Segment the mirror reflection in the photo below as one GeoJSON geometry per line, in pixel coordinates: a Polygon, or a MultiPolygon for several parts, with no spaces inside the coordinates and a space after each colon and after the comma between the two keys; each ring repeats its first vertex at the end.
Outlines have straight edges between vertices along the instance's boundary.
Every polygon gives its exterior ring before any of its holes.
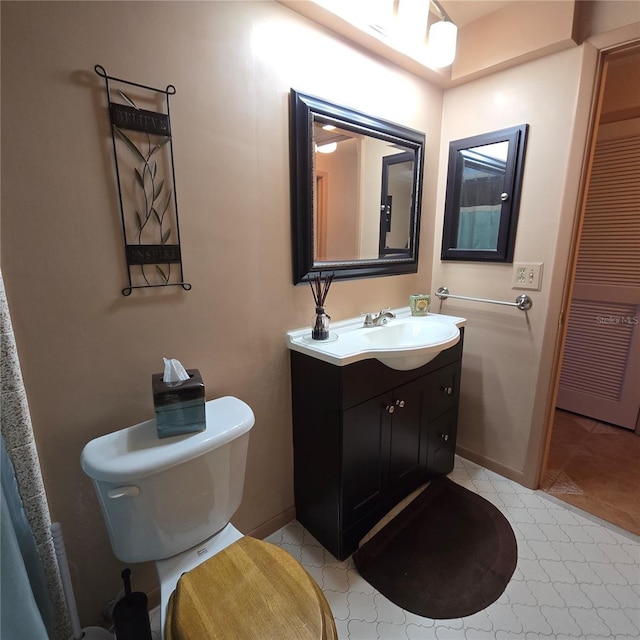
{"type": "Polygon", "coordinates": [[[504,141],[498,143],[465,149],[460,152],[462,167],[462,180],[460,196],[459,222],[456,247],[460,249],[483,250],[497,250],[500,216],[505,185],[506,163],[508,148],[508,143],[504,141]]]}
{"type": "Polygon", "coordinates": [[[442,250],[441,256],[443,260],[457,260],[511,262],[513,257],[528,124],[516,127],[455,141],[450,143],[442,250]]]}
{"type": "Polygon", "coordinates": [[[424,134],[291,90],[291,158],[294,283],[305,281],[313,271],[333,271],[336,278],[350,278],[416,272],[417,266],[419,221],[424,141],[424,134]]]}
{"type": "Polygon", "coordinates": [[[314,117],[313,137],[315,153],[314,158],[315,193],[313,218],[314,228],[314,262],[373,260],[389,255],[408,254],[410,241],[412,202],[412,190],[415,153],[407,147],[347,130],[327,122],[325,118],[314,117]]]}

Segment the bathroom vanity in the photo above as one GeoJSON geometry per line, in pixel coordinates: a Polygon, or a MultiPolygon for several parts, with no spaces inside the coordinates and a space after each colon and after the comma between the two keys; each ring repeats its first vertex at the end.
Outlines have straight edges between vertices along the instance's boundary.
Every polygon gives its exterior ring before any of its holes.
{"type": "Polygon", "coordinates": [[[336,557],[343,560],[356,550],[361,539],[390,509],[429,478],[451,472],[454,461],[464,328],[460,328],[460,339],[455,345],[445,349],[423,366],[407,370],[396,370],[371,357],[341,366],[295,349],[290,342],[294,441],[294,471],[296,518],[336,557]]]}

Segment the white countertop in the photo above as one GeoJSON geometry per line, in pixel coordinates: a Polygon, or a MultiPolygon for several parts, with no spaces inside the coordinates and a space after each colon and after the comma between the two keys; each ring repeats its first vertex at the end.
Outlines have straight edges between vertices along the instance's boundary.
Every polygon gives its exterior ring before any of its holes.
{"type": "Polygon", "coordinates": [[[466,318],[430,313],[425,316],[412,316],[408,306],[392,310],[396,317],[385,325],[369,328],[364,327],[364,317],[360,316],[330,324],[330,337],[327,341],[312,340],[310,326],[286,332],[287,348],[338,366],[343,366],[365,359],[375,358],[394,368],[407,369],[416,367],[410,366],[393,366],[393,362],[399,363],[401,359],[407,362],[412,358],[418,358],[428,351],[435,352],[434,357],[441,351],[454,345],[459,341],[459,328],[465,326],[466,318]],[[433,344],[402,344],[383,346],[371,344],[366,333],[381,331],[408,322],[420,329],[419,323],[428,323],[433,326],[434,332],[433,344]],[[452,343],[452,332],[447,332],[446,327],[458,328],[457,337],[452,343]],[[443,336],[445,332],[449,336],[445,342],[443,336]]]}

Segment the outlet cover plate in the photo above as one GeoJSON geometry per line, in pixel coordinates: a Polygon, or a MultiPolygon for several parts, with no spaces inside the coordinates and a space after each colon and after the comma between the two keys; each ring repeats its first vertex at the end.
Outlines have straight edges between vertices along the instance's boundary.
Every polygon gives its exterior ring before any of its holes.
{"type": "Polygon", "coordinates": [[[542,282],[543,263],[537,262],[533,262],[525,263],[523,262],[513,263],[512,289],[540,290],[542,282]]]}

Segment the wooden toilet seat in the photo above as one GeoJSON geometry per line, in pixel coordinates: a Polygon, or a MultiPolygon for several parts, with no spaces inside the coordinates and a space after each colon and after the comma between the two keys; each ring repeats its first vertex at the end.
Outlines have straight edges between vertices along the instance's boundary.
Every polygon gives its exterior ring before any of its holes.
{"type": "Polygon", "coordinates": [[[288,553],[275,545],[245,536],[194,569],[182,575],[169,601],[165,629],[165,640],[337,640],[337,634],[331,610],[321,590],[301,565],[288,553]]]}

